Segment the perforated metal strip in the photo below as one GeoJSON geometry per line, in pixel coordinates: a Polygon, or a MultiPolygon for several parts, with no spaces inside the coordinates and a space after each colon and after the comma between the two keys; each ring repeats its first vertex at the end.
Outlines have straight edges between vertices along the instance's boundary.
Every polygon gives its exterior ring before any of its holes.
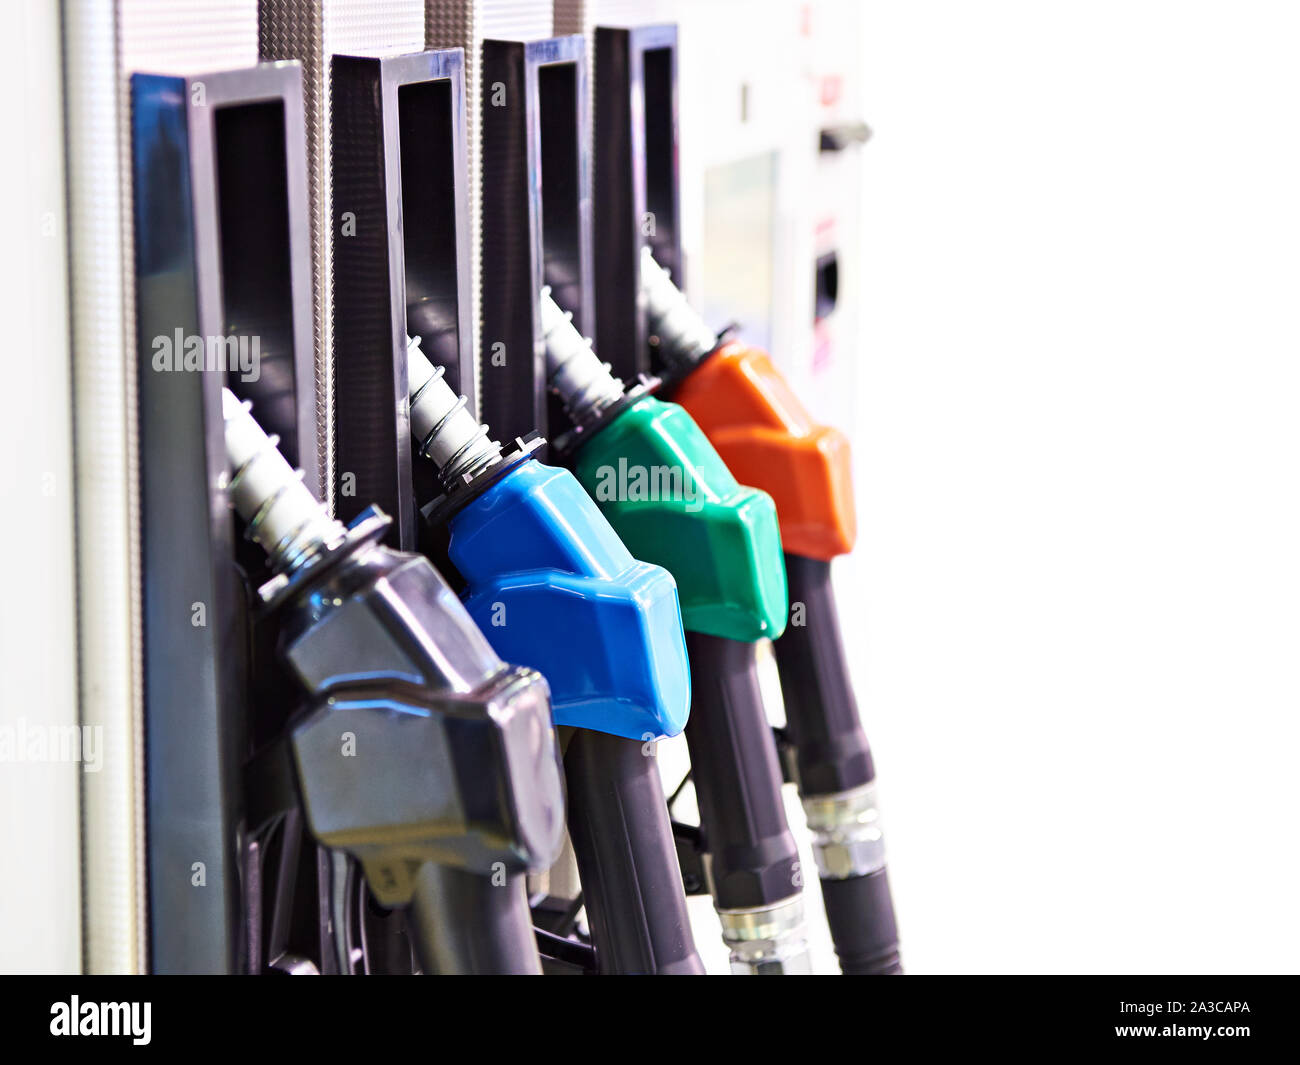
{"type": "Polygon", "coordinates": [[[553,16],[551,0],[480,0],[484,37],[491,39],[518,40],[543,39],[552,36],[553,16]]]}
{"type": "Polygon", "coordinates": [[[588,188],[592,188],[594,159],[592,139],[595,115],[596,58],[594,43],[595,9],[594,0],[554,0],[553,31],[555,35],[580,35],[584,36],[587,67],[587,112],[589,120],[585,133],[586,141],[584,157],[587,163],[587,176],[588,188]]]}
{"type": "Polygon", "coordinates": [[[481,147],[480,135],[481,79],[480,55],[482,38],[481,3],[474,0],[427,0],[425,7],[425,42],[429,48],[462,48],[465,53],[465,86],[467,154],[470,225],[471,311],[470,317],[472,334],[468,341],[474,354],[472,392],[468,397],[476,416],[481,410],[481,388],[480,339],[482,331],[481,222],[481,147]]]}

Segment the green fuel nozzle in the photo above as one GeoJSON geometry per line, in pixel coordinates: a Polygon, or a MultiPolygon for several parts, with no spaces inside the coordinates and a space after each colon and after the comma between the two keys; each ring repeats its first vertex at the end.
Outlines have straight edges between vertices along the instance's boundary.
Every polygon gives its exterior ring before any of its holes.
{"type": "Polygon", "coordinates": [[[575,426],[567,458],[576,474],[635,557],[660,564],[676,577],[685,629],[741,641],[779,636],[786,626],[787,598],[784,564],[774,505],[765,493],[739,484],[686,410],[653,397],[653,383],[642,381],[629,390],[611,374],[548,292],[542,290],[542,322],[550,389],[559,396],[575,426]]]}

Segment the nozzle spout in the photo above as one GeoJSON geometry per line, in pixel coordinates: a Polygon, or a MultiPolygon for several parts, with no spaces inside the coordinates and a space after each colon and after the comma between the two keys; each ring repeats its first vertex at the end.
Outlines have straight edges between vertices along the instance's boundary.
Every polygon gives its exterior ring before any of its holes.
{"type": "Polygon", "coordinates": [[[279,438],[267,434],[253,417],[250,404],[225,387],[223,391],[223,412],[226,448],[232,471],[228,486],[232,505],[247,524],[247,535],[266,551],[276,572],[293,570],[325,544],[333,543],[345,534],[343,526],[327,514],[324,507],[302,482],[302,471],[293,469],[277,448],[279,438]]]}
{"type": "Polygon", "coordinates": [[[487,427],[479,423],[468,410],[466,397],[456,395],[444,379],[445,367],[435,367],[420,348],[420,337],[408,337],[407,360],[411,429],[420,452],[438,467],[444,487],[450,488],[458,479],[471,477],[500,460],[500,444],[489,439],[487,427]]]}
{"type": "Polygon", "coordinates": [[[668,272],[657,263],[650,248],[642,247],[639,283],[646,299],[647,323],[651,334],[658,337],[661,351],[668,364],[687,369],[697,363],[717,347],[717,336],[673,282],[668,272]]]}
{"type": "Polygon", "coordinates": [[[620,399],[624,393],[623,383],[612,375],[608,363],[602,363],[592,349],[590,339],[582,336],[572,322],[572,314],[561,309],[552,297],[549,286],[544,286],[541,293],[541,318],[550,387],[559,396],[571,418],[580,426],[588,424],[610,405],[620,399]]]}

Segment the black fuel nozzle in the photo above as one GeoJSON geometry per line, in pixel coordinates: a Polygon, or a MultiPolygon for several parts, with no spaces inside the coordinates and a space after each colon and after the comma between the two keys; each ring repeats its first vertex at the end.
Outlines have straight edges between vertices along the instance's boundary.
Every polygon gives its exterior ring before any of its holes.
{"type": "Polygon", "coordinates": [[[424,972],[541,972],[522,876],[547,867],[557,858],[563,837],[564,797],[561,762],[545,679],[534,670],[507,665],[499,659],[449,586],[425,558],[392,550],[378,543],[389,520],[373,507],[347,527],[329,517],[254,419],[248,406],[225,389],[223,400],[231,501],[247,525],[247,535],[268,551],[274,575],[259,591],[265,606],[281,613],[280,651],[307,693],[304,707],[290,720],[286,742],[308,824],[318,841],[356,857],[379,904],[406,908],[416,951],[424,972]]]}

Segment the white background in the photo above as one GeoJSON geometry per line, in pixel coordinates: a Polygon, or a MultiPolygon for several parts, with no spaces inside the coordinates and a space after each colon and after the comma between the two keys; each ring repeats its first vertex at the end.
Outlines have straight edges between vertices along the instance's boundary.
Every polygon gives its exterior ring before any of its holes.
{"type": "Polygon", "coordinates": [[[876,135],[865,151],[866,273],[855,454],[862,532],[856,553],[838,564],[864,716],[876,751],[905,960],[911,972],[1300,971],[1300,841],[1296,769],[1300,732],[1300,91],[1300,7],[1257,2],[934,2],[868,3],[865,114],[876,135]]]}

